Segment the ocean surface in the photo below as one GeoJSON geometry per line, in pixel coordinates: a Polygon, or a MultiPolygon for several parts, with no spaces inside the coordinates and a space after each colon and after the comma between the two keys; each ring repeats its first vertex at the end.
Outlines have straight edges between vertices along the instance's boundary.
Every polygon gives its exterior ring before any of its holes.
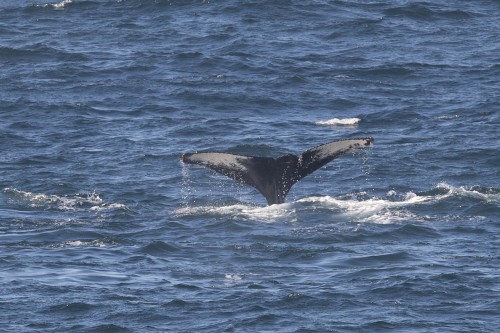
{"type": "Polygon", "coordinates": [[[500,1],[409,1],[111,0],[1,0],[0,9],[0,332],[500,332],[500,1]],[[268,206],[258,191],[204,168],[180,163],[179,154],[200,150],[275,157],[289,153],[296,154],[331,140],[373,136],[374,147],[341,157],[294,185],[285,204],[268,206]]]}

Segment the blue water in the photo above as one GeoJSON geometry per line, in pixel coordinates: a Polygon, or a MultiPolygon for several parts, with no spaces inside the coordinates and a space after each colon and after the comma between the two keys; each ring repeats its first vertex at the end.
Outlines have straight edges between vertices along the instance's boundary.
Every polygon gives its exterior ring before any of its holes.
{"type": "Polygon", "coordinates": [[[496,1],[280,1],[54,0],[3,0],[0,7],[0,331],[27,332],[500,332],[500,132],[500,3],[496,1]],[[179,163],[180,153],[206,150],[268,156],[296,153],[332,140],[374,136],[375,147],[336,160],[294,185],[285,204],[269,206],[256,190],[199,167],[179,163]]]}

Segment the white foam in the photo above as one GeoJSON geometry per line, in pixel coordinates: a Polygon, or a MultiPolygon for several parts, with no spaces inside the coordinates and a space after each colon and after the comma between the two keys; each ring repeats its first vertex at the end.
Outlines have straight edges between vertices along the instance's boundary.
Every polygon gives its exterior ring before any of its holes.
{"type": "Polygon", "coordinates": [[[72,0],[63,0],[57,3],[53,4],[46,3],[48,4],[34,5],[37,7],[43,7],[43,8],[47,7],[51,7],[55,9],[56,10],[63,10],[66,6],[67,5],[72,3],[72,0]]]}
{"type": "Polygon", "coordinates": [[[243,283],[244,282],[243,277],[244,276],[240,274],[228,273],[224,275],[224,284],[229,287],[237,286],[243,283]]]}
{"type": "Polygon", "coordinates": [[[352,126],[356,125],[360,122],[360,118],[334,118],[327,120],[323,121],[319,121],[315,122],[315,124],[320,125],[339,126],[352,126]]]}
{"type": "Polygon", "coordinates": [[[452,115],[448,115],[438,116],[436,119],[441,121],[448,120],[458,119],[460,116],[456,114],[452,115]]]}
{"type": "Polygon", "coordinates": [[[243,277],[241,275],[237,274],[225,274],[225,279],[236,281],[239,281],[243,279],[243,277]]]}
{"type": "Polygon", "coordinates": [[[439,194],[419,195],[411,191],[399,194],[394,190],[388,191],[385,198],[372,198],[363,200],[334,198],[329,196],[304,198],[296,202],[313,202],[318,204],[323,208],[332,209],[348,217],[353,221],[360,222],[368,222],[385,224],[403,221],[411,219],[428,220],[430,216],[418,216],[407,209],[416,206],[433,204],[450,198],[454,196],[473,198],[493,204],[500,205],[500,193],[495,193],[492,189],[491,193],[484,193],[477,191],[474,186],[470,188],[464,187],[456,187],[443,183],[438,183],[433,190],[438,190],[439,194]]]}
{"type": "Polygon", "coordinates": [[[446,195],[449,196],[453,196],[453,195],[466,197],[470,198],[474,198],[480,200],[493,204],[500,206],[500,191],[492,189],[486,193],[480,192],[476,186],[470,187],[466,187],[462,186],[458,187],[455,187],[443,182],[436,184],[436,189],[447,191],[446,195]]]}
{"type": "Polygon", "coordinates": [[[274,222],[279,219],[293,215],[295,209],[290,209],[292,204],[288,203],[283,204],[266,206],[258,206],[243,204],[239,204],[224,206],[209,206],[187,207],[178,209],[171,214],[178,217],[196,215],[206,215],[204,214],[219,216],[231,216],[240,217],[245,219],[256,220],[264,222],[274,222]]]}
{"type": "Polygon", "coordinates": [[[329,196],[319,196],[303,198],[293,202],[276,205],[266,206],[256,206],[241,204],[217,207],[218,206],[211,206],[185,207],[177,210],[172,214],[179,217],[185,216],[200,215],[230,216],[243,218],[256,221],[270,223],[285,219],[292,221],[296,221],[296,214],[298,210],[305,209],[303,204],[312,204],[312,210],[323,209],[329,210],[345,219],[356,222],[391,223],[411,218],[413,215],[400,209],[410,206],[434,201],[440,199],[435,197],[419,196],[411,192],[405,194],[403,199],[399,201],[395,201],[385,198],[372,198],[363,200],[353,199],[336,198],[329,196]]]}
{"type": "Polygon", "coordinates": [[[44,194],[18,190],[14,188],[6,188],[2,191],[33,208],[48,208],[57,209],[65,211],[78,210],[84,210],[99,211],[117,209],[129,209],[126,205],[122,204],[105,202],[97,193],[93,192],[89,194],[79,194],[72,196],[64,196],[44,194]]]}
{"type": "Polygon", "coordinates": [[[68,4],[72,3],[72,0],[64,0],[58,3],[53,5],[54,8],[57,9],[62,9],[68,4]]]}
{"type": "Polygon", "coordinates": [[[331,210],[345,219],[355,222],[368,222],[384,224],[397,222],[411,217],[411,214],[400,210],[401,208],[424,202],[427,199],[418,197],[408,194],[407,198],[401,201],[394,201],[384,198],[373,198],[364,200],[350,199],[341,199],[328,196],[320,197],[311,197],[298,200],[297,203],[306,203],[310,202],[315,203],[321,208],[331,210]]]}
{"type": "Polygon", "coordinates": [[[111,244],[106,244],[106,243],[100,240],[88,241],[82,241],[76,240],[78,241],[71,241],[65,242],[62,244],[63,246],[78,247],[104,247],[111,244]]]}
{"type": "Polygon", "coordinates": [[[439,183],[427,194],[418,194],[412,191],[404,192],[399,192],[395,190],[389,190],[383,197],[371,197],[366,193],[339,197],[323,196],[307,197],[293,202],[268,206],[257,206],[245,204],[238,204],[218,207],[212,206],[186,207],[176,210],[173,214],[180,217],[184,216],[201,215],[229,216],[269,223],[280,221],[297,221],[297,216],[307,216],[307,211],[314,211],[318,209],[324,209],[330,211],[342,220],[360,223],[371,223],[388,224],[411,220],[415,220],[424,222],[432,219],[432,216],[422,215],[412,212],[412,208],[424,205],[431,205],[455,196],[469,198],[486,202],[493,204],[500,205],[500,191],[493,189],[482,189],[478,187],[456,187],[443,183],[439,183]]]}

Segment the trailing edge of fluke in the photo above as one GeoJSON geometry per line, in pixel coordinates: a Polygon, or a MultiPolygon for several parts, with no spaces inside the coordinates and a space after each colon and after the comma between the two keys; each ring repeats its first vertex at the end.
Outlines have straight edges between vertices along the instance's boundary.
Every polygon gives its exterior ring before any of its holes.
{"type": "Polygon", "coordinates": [[[180,156],[181,161],[185,163],[199,165],[206,167],[240,182],[253,186],[265,197],[269,205],[283,203],[288,192],[295,183],[336,158],[354,150],[370,147],[374,142],[374,138],[356,138],[350,139],[338,140],[323,144],[305,151],[298,156],[291,154],[284,155],[278,158],[251,156],[246,156],[217,152],[185,153],[180,156]]]}

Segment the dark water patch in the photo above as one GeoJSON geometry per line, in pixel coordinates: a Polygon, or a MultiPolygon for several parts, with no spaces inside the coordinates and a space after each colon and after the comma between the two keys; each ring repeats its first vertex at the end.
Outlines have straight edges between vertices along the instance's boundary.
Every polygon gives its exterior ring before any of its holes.
{"type": "Polygon", "coordinates": [[[288,246],[279,250],[278,257],[282,260],[290,260],[292,261],[299,260],[304,263],[305,262],[314,259],[319,253],[318,249],[314,249],[305,247],[298,247],[288,246]]]}
{"type": "Polygon", "coordinates": [[[267,289],[268,287],[262,284],[252,283],[247,286],[248,289],[256,289],[258,290],[263,289],[267,289]]]}
{"type": "Polygon", "coordinates": [[[18,160],[16,164],[21,165],[27,165],[31,166],[35,165],[44,166],[51,163],[58,164],[58,163],[67,164],[68,160],[63,157],[65,156],[43,155],[33,155],[31,156],[22,158],[18,160]]]}
{"type": "Polygon", "coordinates": [[[397,252],[393,253],[376,255],[371,255],[356,257],[357,258],[346,259],[346,263],[352,266],[376,266],[381,264],[388,265],[392,265],[403,264],[409,261],[413,261],[414,259],[409,253],[401,251],[402,252],[397,252]]]}
{"type": "MultiPolygon", "coordinates": [[[[27,328],[37,330],[48,330],[53,328],[53,323],[47,323],[49,322],[44,323],[40,322],[41,323],[30,323],[26,325],[27,328]]],[[[79,325],[73,326],[77,328],[82,327],[79,325]]]]}
{"type": "Polygon", "coordinates": [[[168,256],[173,252],[179,251],[178,247],[165,243],[161,241],[153,241],[139,250],[139,252],[150,255],[159,256],[168,256]]]}
{"type": "Polygon", "coordinates": [[[292,234],[299,237],[309,244],[313,244],[327,252],[352,252],[349,248],[331,244],[341,244],[356,243],[370,238],[372,234],[359,229],[359,227],[353,226],[347,226],[343,224],[339,226],[335,225],[321,225],[310,227],[297,227],[292,230],[292,234]]]}
{"type": "Polygon", "coordinates": [[[71,241],[75,240],[92,242],[97,239],[105,239],[106,235],[93,231],[87,231],[75,230],[75,229],[66,227],[55,230],[45,231],[32,231],[23,233],[17,236],[19,240],[17,245],[23,247],[44,247],[52,245],[55,243],[59,244],[63,242],[71,241]]]}
{"type": "Polygon", "coordinates": [[[184,283],[178,283],[180,284],[175,284],[174,287],[178,289],[190,291],[194,291],[201,290],[202,288],[198,286],[190,284],[184,283]]]}
{"type": "MultiPolygon", "coordinates": [[[[408,131],[408,133],[403,132],[402,134],[409,134],[411,130],[406,127],[402,127],[402,124],[406,124],[408,126],[421,126],[419,122],[426,122],[428,118],[426,115],[413,109],[400,109],[398,110],[384,111],[373,113],[368,116],[364,119],[364,122],[370,124],[380,124],[385,123],[385,128],[389,128],[393,127],[398,128],[402,131],[408,131]]],[[[414,138],[410,135],[404,135],[401,139],[406,141],[411,139],[418,140],[422,140],[422,138],[414,138]]],[[[397,139],[401,137],[396,134],[393,137],[393,139],[397,139]]]]}
{"type": "Polygon", "coordinates": [[[169,309],[189,308],[191,307],[191,306],[190,302],[185,301],[181,299],[174,299],[170,301],[163,304],[162,303],[162,307],[169,309]]]}
{"type": "Polygon", "coordinates": [[[19,121],[11,123],[6,127],[9,129],[15,131],[35,130],[39,130],[41,129],[40,124],[27,120],[29,121],[19,121]]]}
{"type": "Polygon", "coordinates": [[[376,232],[372,235],[374,239],[379,239],[398,240],[405,241],[409,239],[413,242],[417,240],[421,241],[426,240],[432,241],[433,239],[441,237],[441,234],[435,229],[431,227],[422,225],[409,224],[405,224],[392,230],[380,232],[376,232]]]}
{"type": "Polygon", "coordinates": [[[92,332],[105,333],[114,333],[129,332],[133,332],[133,330],[131,330],[127,327],[125,326],[114,324],[103,324],[95,326],[89,328],[92,332]]]}
{"type": "Polygon", "coordinates": [[[42,43],[36,43],[38,44],[29,45],[22,48],[14,48],[4,47],[0,48],[0,56],[4,57],[9,63],[18,65],[19,62],[26,63],[38,62],[40,59],[44,59],[44,62],[56,61],[59,62],[77,62],[88,61],[89,59],[84,53],[70,52],[60,49],[48,46],[42,43]]]}
{"type": "Polygon", "coordinates": [[[489,231],[483,226],[465,225],[461,225],[459,226],[452,227],[450,228],[446,228],[442,229],[442,232],[447,233],[453,233],[467,235],[475,234],[480,235],[488,235],[489,231]]]}
{"type": "Polygon", "coordinates": [[[52,314],[56,312],[60,314],[73,315],[73,314],[82,313],[88,312],[98,308],[99,306],[95,304],[86,303],[82,302],[74,302],[72,303],[55,305],[43,310],[42,312],[44,313],[48,313],[52,314]]]}
{"type": "Polygon", "coordinates": [[[399,17],[408,18],[419,21],[432,21],[442,19],[456,20],[460,21],[465,19],[469,19],[475,16],[473,13],[462,9],[455,9],[437,4],[422,2],[414,2],[404,5],[406,6],[393,7],[385,10],[384,13],[390,17],[399,17]]]}
{"type": "MultiPolygon", "coordinates": [[[[372,78],[379,80],[386,80],[390,79],[394,80],[399,79],[401,80],[412,76],[413,71],[410,67],[406,66],[393,66],[385,65],[375,68],[371,67],[363,68],[358,68],[350,70],[349,73],[355,77],[363,79],[367,79],[372,78]]],[[[386,83],[390,83],[387,80],[386,83]]]]}

